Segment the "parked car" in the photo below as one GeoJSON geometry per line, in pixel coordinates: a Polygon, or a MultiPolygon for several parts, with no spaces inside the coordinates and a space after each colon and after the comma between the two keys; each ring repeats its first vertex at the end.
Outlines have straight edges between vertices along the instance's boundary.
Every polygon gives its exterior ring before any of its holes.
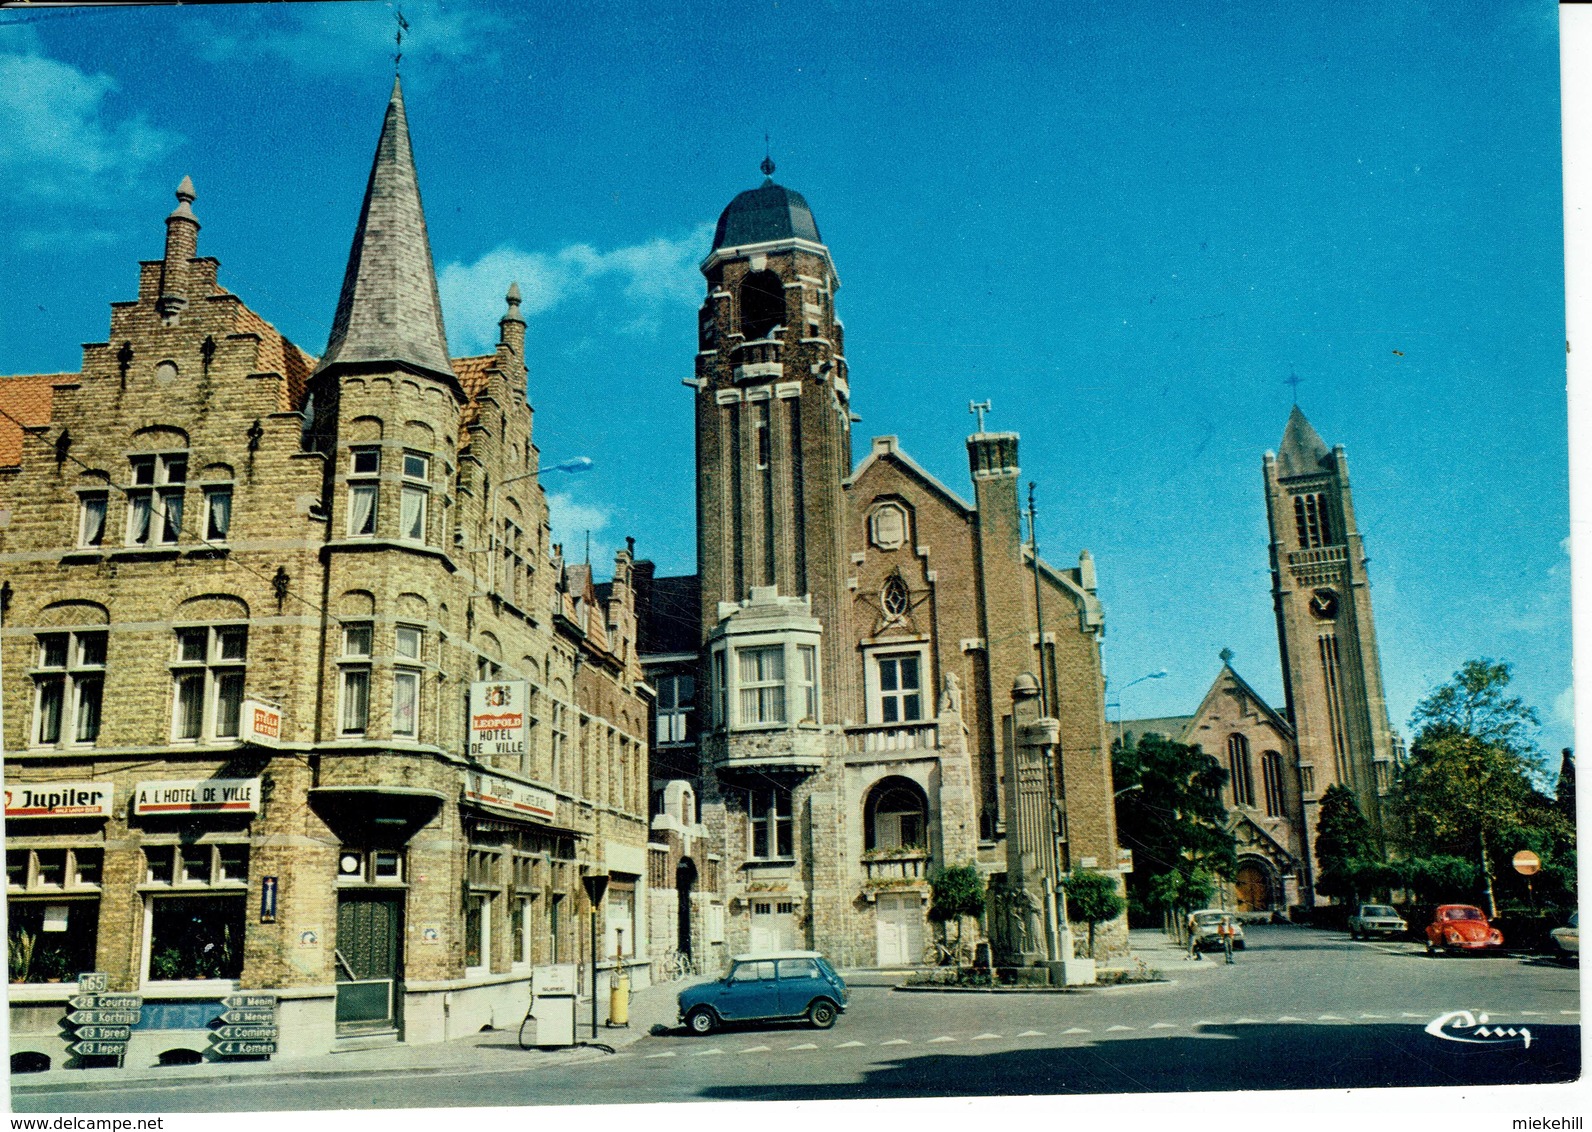
{"type": "Polygon", "coordinates": [[[1554,929],[1549,934],[1561,951],[1565,953],[1567,958],[1572,957],[1578,960],[1579,954],[1578,923],[1578,911],[1571,913],[1567,926],[1554,929]]]}
{"type": "Polygon", "coordinates": [[[1475,906],[1452,904],[1436,907],[1432,921],[1425,929],[1427,953],[1450,953],[1458,951],[1478,950],[1503,946],[1502,933],[1491,926],[1483,912],[1475,906]]]}
{"type": "Polygon", "coordinates": [[[1380,904],[1361,904],[1355,915],[1348,918],[1348,929],[1351,939],[1381,935],[1402,936],[1409,927],[1392,906],[1380,904]]]}
{"type": "Polygon", "coordinates": [[[1218,930],[1224,918],[1230,920],[1233,932],[1233,945],[1235,949],[1244,949],[1246,945],[1242,925],[1235,913],[1216,909],[1206,909],[1190,913],[1188,925],[1196,949],[1222,948],[1222,941],[1218,930]]]}
{"type": "Polygon", "coordinates": [[[725,1023],[806,1019],[813,1027],[827,1030],[847,1007],[847,990],[843,980],[819,953],[810,951],[785,951],[769,954],[735,956],[728,974],[723,979],[691,985],[678,994],[679,1017],[692,1033],[706,1035],[725,1023]]]}

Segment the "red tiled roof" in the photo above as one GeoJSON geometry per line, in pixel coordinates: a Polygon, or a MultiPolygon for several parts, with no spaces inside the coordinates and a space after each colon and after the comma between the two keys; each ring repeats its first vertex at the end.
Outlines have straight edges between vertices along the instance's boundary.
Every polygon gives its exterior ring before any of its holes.
{"type": "Polygon", "coordinates": [[[468,428],[479,418],[479,405],[477,399],[488,387],[490,373],[497,364],[496,354],[449,359],[459,380],[467,399],[461,410],[460,427],[458,446],[461,451],[468,446],[468,428]]]}
{"type": "Polygon", "coordinates": [[[50,422],[54,385],[78,381],[80,375],[71,373],[55,374],[0,376],[0,468],[19,467],[21,461],[24,428],[46,425],[50,422]]]}
{"type": "Polygon", "coordinates": [[[302,407],[307,391],[308,380],[315,366],[315,359],[302,351],[263,318],[240,301],[238,305],[238,328],[240,333],[255,333],[261,338],[253,371],[260,373],[279,373],[283,378],[278,407],[280,411],[293,411],[302,407]]]}

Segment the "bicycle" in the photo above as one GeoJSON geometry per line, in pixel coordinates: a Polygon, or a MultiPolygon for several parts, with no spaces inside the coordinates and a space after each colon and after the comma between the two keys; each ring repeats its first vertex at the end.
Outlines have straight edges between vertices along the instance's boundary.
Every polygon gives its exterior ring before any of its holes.
{"type": "Polygon", "coordinates": [[[691,954],[685,951],[675,950],[667,955],[664,962],[664,969],[672,981],[694,976],[697,972],[695,963],[691,954]]]}

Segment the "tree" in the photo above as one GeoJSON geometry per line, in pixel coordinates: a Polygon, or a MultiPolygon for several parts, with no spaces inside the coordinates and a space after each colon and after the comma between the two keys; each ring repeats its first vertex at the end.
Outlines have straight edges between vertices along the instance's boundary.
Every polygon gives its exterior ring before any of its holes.
{"type": "Polygon", "coordinates": [[[1341,784],[1333,784],[1321,796],[1316,834],[1315,852],[1319,868],[1315,886],[1320,893],[1335,898],[1356,898],[1359,878],[1368,863],[1379,860],[1369,823],[1363,815],[1354,792],[1341,784]]]}
{"type": "Polygon", "coordinates": [[[1402,819],[1405,851],[1412,857],[1459,856],[1475,863],[1489,914],[1497,914],[1496,876],[1513,874],[1505,862],[1519,848],[1534,848],[1555,877],[1565,877],[1565,862],[1574,858],[1574,826],[1535,785],[1545,779],[1543,759],[1531,736],[1538,720],[1535,711],[1507,691],[1511,676],[1509,664],[1485,659],[1466,662],[1452,678],[1419,703],[1410,721],[1416,732],[1409,761],[1400,769],[1390,801],[1392,810],[1402,819]]]}
{"type": "Polygon", "coordinates": [[[1575,769],[1572,749],[1563,748],[1559,773],[1555,786],[1554,806],[1560,815],[1573,825],[1576,815],[1576,792],[1575,769]]]}
{"type": "Polygon", "coordinates": [[[928,915],[930,920],[943,925],[954,921],[957,925],[955,946],[959,948],[961,943],[961,921],[964,916],[978,917],[984,912],[986,897],[984,880],[976,865],[969,863],[965,865],[934,869],[930,874],[931,904],[928,915]]]}
{"type": "Polygon", "coordinates": [[[1097,923],[1113,920],[1126,909],[1126,901],[1118,891],[1116,880],[1106,874],[1076,866],[1064,881],[1067,912],[1069,920],[1085,921],[1089,927],[1089,953],[1091,957],[1095,955],[1095,930],[1097,923]]]}
{"type": "Polygon", "coordinates": [[[1195,745],[1183,744],[1152,734],[1115,746],[1113,757],[1118,837],[1134,854],[1134,871],[1128,876],[1130,907],[1160,911],[1201,907],[1210,900],[1217,878],[1232,878],[1237,871],[1237,855],[1219,794],[1228,774],[1214,758],[1195,745]]]}

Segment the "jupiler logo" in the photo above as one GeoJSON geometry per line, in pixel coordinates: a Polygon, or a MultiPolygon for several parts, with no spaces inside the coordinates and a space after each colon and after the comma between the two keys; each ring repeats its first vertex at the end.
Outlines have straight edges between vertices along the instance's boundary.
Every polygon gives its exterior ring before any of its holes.
{"type": "Polygon", "coordinates": [[[1445,1040],[1468,1044],[1489,1045],[1510,1045],[1518,1043],[1524,1048],[1530,1048],[1532,1031],[1525,1027],[1489,1025],[1489,1016],[1484,1012],[1473,1015],[1469,1010],[1456,1010],[1443,1014],[1424,1027],[1427,1034],[1445,1040]]]}

